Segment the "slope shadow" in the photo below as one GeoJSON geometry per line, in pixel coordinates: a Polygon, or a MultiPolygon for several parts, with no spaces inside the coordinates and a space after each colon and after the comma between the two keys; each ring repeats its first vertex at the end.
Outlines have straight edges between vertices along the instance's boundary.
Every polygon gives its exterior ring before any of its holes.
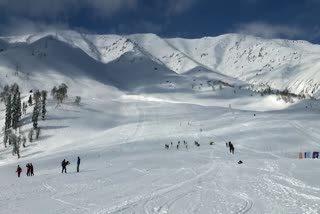
{"type": "Polygon", "coordinates": [[[38,140],[40,141],[41,140],[45,140],[50,138],[54,136],[52,135],[45,135],[43,136],[39,136],[38,140]]]}
{"type": "Polygon", "coordinates": [[[71,116],[67,117],[68,116],[64,117],[57,117],[49,116],[45,118],[45,120],[50,121],[54,120],[58,121],[65,120],[73,119],[77,119],[80,117],[75,117],[71,116]]]}
{"type": "Polygon", "coordinates": [[[43,153],[45,151],[38,151],[25,155],[21,155],[21,158],[24,158],[36,155],[37,154],[43,153]]]}
{"type": "Polygon", "coordinates": [[[42,130],[46,130],[59,129],[67,128],[70,126],[42,126],[41,128],[42,130]]]}
{"type": "MultiPolygon", "coordinates": [[[[90,78],[104,84],[111,85],[119,89],[126,90],[131,90],[141,85],[155,83],[167,79],[168,75],[177,75],[173,71],[169,69],[164,65],[154,61],[142,52],[131,51],[123,53],[120,57],[112,61],[105,63],[93,58],[84,51],[78,47],[73,46],[65,42],[59,40],[51,36],[46,36],[30,44],[22,42],[22,43],[7,46],[11,49],[15,48],[15,50],[24,52],[25,51],[29,52],[34,49],[41,49],[44,43],[48,43],[50,48],[46,49],[46,63],[39,63],[32,54],[26,56],[24,63],[23,61],[24,72],[32,75],[40,71],[45,75],[49,75],[51,71],[56,71],[72,79],[85,77],[90,78]],[[73,69],[66,69],[66,66],[71,67],[73,69]],[[142,60],[134,60],[139,58],[142,60]],[[28,63],[31,61],[36,63],[28,63]]],[[[4,61],[11,62],[12,60],[9,55],[3,55],[4,61]]]]}

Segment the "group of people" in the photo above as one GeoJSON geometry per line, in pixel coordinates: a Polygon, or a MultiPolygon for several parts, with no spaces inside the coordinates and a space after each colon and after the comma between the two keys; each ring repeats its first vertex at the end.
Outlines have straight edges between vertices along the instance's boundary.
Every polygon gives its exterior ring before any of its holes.
{"type": "MultiPolygon", "coordinates": [[[[166,144],[165,143],[165,148],[168,149],[170,148],[170,145],[172,146],[171,147],[173,146],[173,142],[171,142],[171,144],[166,144]]],[[[184,139],[183,141],[184,145],[187,150],[188,148],[188,144],[184,139]]],[[[176,146],[177,151],[178,150],[180,146],[180,142],[179,140],[176,146]]]]}
{"type": "Polygon", "coordinates": [[[34,172],[32,163],[28,163],[26,166],[27,170],[27,176],[34,176],[34,172]]]}
{"type": "MultiPolygon", "coordinates": [[[[178,150],[180,147],[181,142],[183,142],[184,147],[187,149],[188,149],[188,142],[184,140],[183,141],[179,141],[177,142],[176,149],[178,150]]],[[[165,144],[165,148],[168,149],[171,147],[173,147],[173,142],[169,143],[171,144],[165,144]]],[[[194,145],[198,147],[200,147],[200,143],[198,141],[194,141],[194,145]]]]}
{"type": "MultiPolygon", "coordinates": [[[[34,171],[32,163],[28,163],[26,166],[27,170],[27,176],[34,176],[34,171]]],[[[62,173],[67,173],[67,169],[66,167],[71,163],[65,159],[64,159],[61,164],[62,168],[62,173]]],[[[18,164],[16,171],[16,172],[18,175],[18,177],[20,177],[22,170],[22,168],[18,164]]],[[[77,162],[77,172],[79,172],[80,168],[80,162],[81,160],[79,156],[78,155],[77,162]]]]}
{"type": "Polygon", "coordinates": [[[232,141],[230,141],[226,143],[226,147],[229,148],[230,153],[233,154],[234,154],[234,145],[230,142],[232,141]]]}
{"type": "MultiPolygon", "coordinates": [[[[26,175],[27,173],[27,176],[34,176],[34,171],[32,163],[27,163],[29,164],[26,164],[27,171],[26,175]]],[[[20,165],[18,165],[16,171],[16,172],[18,175],[19,178],[20,176],[22,171],[22,167],[21,169],[20,165]]]]}
{"type": "MultiPolygon", "coordinates": [[[[62,173],[67,173],[67,168],[66,170],[67,165],[71,164],[70,163],[69,161],[66,161],[66,159],[64,159],[61,164],[62,168],[62,173]]],[[[77,162],[77,172],[79,172],[80,162],[81,160],[79,156],[78,155],[77,162]]]]}
{"type": "Polygon", "coordinates": [[[200,143],[197,141],[195,141],[195,145],[198,147],[200,147],[200,143]]]}

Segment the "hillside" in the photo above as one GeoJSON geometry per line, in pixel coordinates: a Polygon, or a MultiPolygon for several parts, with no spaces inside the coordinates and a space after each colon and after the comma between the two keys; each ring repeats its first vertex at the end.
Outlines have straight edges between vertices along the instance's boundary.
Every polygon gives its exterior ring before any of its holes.
{"type": "MultiPolygon", "coordinates": [[[[300,152],[319,151],[319,101],[315,99],[300,99],[294,96],[260,92],[268,84],[274,89],[285,89],[298,94],[303,93],[319,98],[317,64],[320,47],[303,41],[266,40],[250,36],[231,34],[212,38],[192,39],[164,39],[152,34],[122,35],[87,35],[69,31],[59,31],[23,36],[0,38],[0,93],[6,84],[20,84],[22,101],[27,101],[31,90],[48,90],[46,120],[38,120],[41,131],[39,139],[26,143],[26,147],[20,146],[21,159],[12,154],[13,146],[0,145],[0,213],[53,213],[133,214],[148,213],[158,214],[175,213],[319,213],[320,188],[318,160],[309,158],[298,159],[300,152]],[[50,95],[51,88],[64,82],[68,87],[68,97],[59,105],[54,97],[50,95]],[[26,163],[34,163],[35,177],[26,177],[26,163]],[[61,162],[64,158],[72,163],[67,166],[67,174],[61,174],[61,162]],[[234,155],[226,146],[226,142],[233,142],[235,149],[234,155]],[[79,155],[81,159],[80,172],[76,173],[76,160],[79,155]],[[20,179],[15,173],[18,163],[23,169],[20,179]],[[74,103],[76,96],[81,96],[80,106],[74,103]]],[[[20,134],[26,136],[32,128],[33,104],[20,119],[20,134]]],[[[6,112],[4,102],[0,102],[0,127],[4,127],[6,112]]],[[[0,137],[4,135],[3,128],[0,137]]]]}
{"type": "Polygon", "coordinates": [[[320,78],[318,72],[320,47],[304,41],[278,40],[268,40],[255,37],[237,34],[229,34],[216,37],[207,37],[199,39],[165,39],[152,34],[142,34],[121,36],[117,35],[88,35],[70,31],[62,31],[58,32],[50,32],[26,36],[17,37],[1,38],[0,47],[2,51],[0,55],[1,65],[14,70],[18,68],[22,73],[30,72],[28,67],[32,63],[26,63],[21,59],[27,59],[38,66],[49,66],[51,70],[60,72],[66,69],[79,73],[90,70],[95,72],[102,73],[105,80],[109,79],[113,83],[118,81],[117,77],[107,75],[107,70],[113,70],[118,68],[107,66],[111,63],[121,67],[121,63],[112,63],[123,60],[129,62],[134,66],[132,70],[141,70],[141,66],[135,64],[144,59],[150,61],[148,67],[150,71],[156,67],[169,73],[185,74],[192,70],[214,72],[222,75],[215,78],[221,79],[226,76],[230,79],[234,78],[250,84],[266,84],[275,89],[282,90],[286,89],[295,94],[302,94],[318,97],[320,78]],[[61,61],[69,67],[54,67],[49,61],[61,61]],[[21,53],[26,57],[18,57],[21,53]],[[81,58],[87,58],[82,62],[81,58]]]}

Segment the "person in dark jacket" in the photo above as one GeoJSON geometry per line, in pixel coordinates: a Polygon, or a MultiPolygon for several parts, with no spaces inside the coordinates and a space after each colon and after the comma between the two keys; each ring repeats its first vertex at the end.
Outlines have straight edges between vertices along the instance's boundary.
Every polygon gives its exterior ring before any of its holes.
{"type": "Polygon", "coordinates": [[[32,163],[30,163],[30,176],[34,176],[34,171],[32,163]]]}
{"type": "Polygon", "coordinates": [[[18,176],[19,178],[22,171],[22,169],[18,164],[17,168],[16,173],[18,173],[18,176]]]}
{"type": "Polygon", "coordinates": [[[27,170],[27,176],[30,176],[30,166],[29,162],[26,166],[27,170]]]}
{"type": "Polygon", "coordinates": [[[234,154],[234,145],[232,143],[230,146],[230,153],[233,154],[234,154]]]}
{"type": "Polygon", "coordinates": [[[78,155],[77,164],[77,172],[79,172],[80,161],[81,161],[79,156],[78,155]]]}
{"type": "Polygon", "coordinates": [[[66,165],[67,166],[69,161],[67,161],[64,159],[61,164],[62,168],[62,174],[63,172],[67,173],[66,169],[66,165]]]}

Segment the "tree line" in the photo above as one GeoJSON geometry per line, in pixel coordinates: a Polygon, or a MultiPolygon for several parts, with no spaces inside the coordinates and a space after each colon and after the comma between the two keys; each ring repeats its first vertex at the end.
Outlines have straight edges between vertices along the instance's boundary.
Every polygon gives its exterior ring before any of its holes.
{"type": "MultiPolygon", "coordinates": [[[[21,101],[21,95],[20,88],[18,84],[15,83],[11,85],[5,85],[0,95],[0,101],[5,104],[5,122],[3,130],[4,133],[3,142],[6,148],[8,144],[12,146],[12,154],[15,155],[16,154],[20,159],[20,147],[21,143],[26,148],[27,137],[21,132],[21,128],[23,125],[21,119],[23,115],[27,115],[27,109],[33,107],[31,118],[32,126],[28,133],[28,139],[31,143],[34,139],[38,139],[40,135],[39,119],[40,115],[42,120],[46,120],[45,119],[47,112],[47,108],[46,108],[48,92],[45,90],[41,90],[29,91],[32,93],[29,97],[27,101],[21,101]]],[[[57,105],[62,104],[67,97],[67,90],[68,88],[66,84],[62,83],[58,87],[54,86],[50,93],[55,101],[56,99],[57,105]]],[[[80,104],[81,97],[76,97],[75,103],[80,104]]]]}

